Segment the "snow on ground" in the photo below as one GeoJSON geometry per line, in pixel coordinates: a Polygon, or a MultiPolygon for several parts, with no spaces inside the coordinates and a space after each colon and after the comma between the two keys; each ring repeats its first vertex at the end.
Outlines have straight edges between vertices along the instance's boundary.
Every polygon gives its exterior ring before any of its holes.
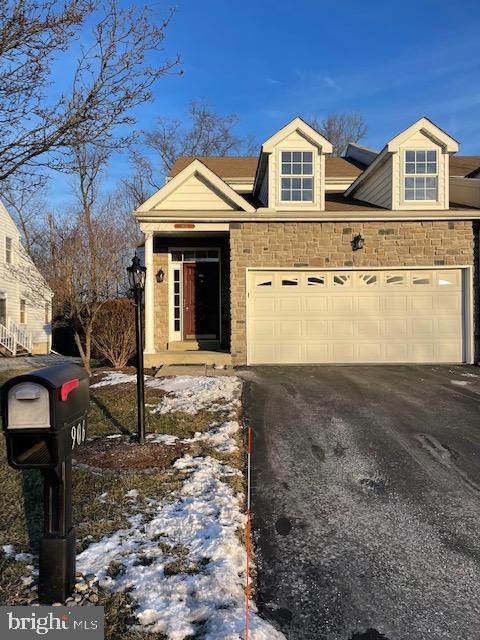
{"type": "Polygon", "coordinates": [[[471,383],[470,382],[461,380],[450,380],[450,381],[452,385],[461,386],[466,386],[471,383]]]}
{"type": "MultiPolygon", "coordinates": [[[[115,591],[129,590],[138,605],[136,612],[140,624],[146,631],[163,633],[171,640],[181,640],[195,633],[202,626],[205,640],[236,640],[243,637],[245,621],[244,599],[245,571],[245,550],[236,534],[245,524],[241,500],[221,478],[240,473],[219,460],[186,455],[174,464],[177,469],[189,474],[181,489],[175,493],[173,502],[166,504],[157,503],[156,512],[150,520],[144,521],[142,525],[119,531],[97,543],[90,545],[77,559],[79,571],[97,574],[102,587],[115,591]],[[164,567],[178,558],[168,549],[180,544],[188,552],[181,557],[182,564],[190,568],[186,571],[172,574],[164,567]],[[108,576],[107,569],[112,561],[120,563],[123,568],[116,577],[108,576]]],[[[284,638],[251,610],[251,640],[271,640],[284,638]]]]}
{"type": "Polygon", "coordinates": [[[93,388],[97,388],[106,386],[110,386],[132,382],[136,382],[136,374],[126,374],[122,372],[113,372],[107,374],[105,378],[89,387],[93,388]]]}
{"type": "Polygon", "coordinates": [[[219,377],[195,376],[179,376],[174,378],[152,379],[147,381],[146,386],[163,390],[167,392],[156,408],[152,409],[152,413],[163,413],[179,411],[192,414],[201,409],[207,409],[211,411],[230,410],[234,409],[239,403],[240,384],[238,378],[229,376],[219,377]]]}
{"type": "MultiPolygon", "coordinates": [[[[245,630],[245,578],[246,552],[238,534],[243,531],[246,521],[243,506],[243,496],[235,494],[227,479],[242,473],[225,462],[209,456],[197,457],[187,454],[175,462],[174,468],[185,475],[181,488],[174,493],[167,504],[151,499],[148,517],[140,512],[130,518],[130,528],[120,530],[91,545],[77,557],[77,565],[80,572],[97,574],[101,586],[113,591],[128,591],[138,606],[135,610],[140,628],[147,631],[165,634],[169,640],[183,640],[201,630],[204,640],[242,640],[245,630]],[[118,571],[108,570],[112,563],[117,563],[118,571]]],[[[180,376],[176,378],[147,380],[147,385],[167,392],[153,411],[162,413],[181,411],[193,414],[201,409],[232,411],[238,407],[241,385],[237,378],[180,376]]],[[[210,430],[182,440],[167,434],[150,434],[147,441],[167,444],[201,442],[220,452],[233,453],[237,447],[235,436],[241,427],[232,414],[229,420],[211,426],[210,430]]],[[[251,603],[250,640],[285,640],[284,636],[257,615],[255,608],[251,603]]],[[[130,490],[125,496],[135,505],[139,493],[130,490]]],[[[119,380],[119,373],[108,376],[114,380],[119,380]]]]}

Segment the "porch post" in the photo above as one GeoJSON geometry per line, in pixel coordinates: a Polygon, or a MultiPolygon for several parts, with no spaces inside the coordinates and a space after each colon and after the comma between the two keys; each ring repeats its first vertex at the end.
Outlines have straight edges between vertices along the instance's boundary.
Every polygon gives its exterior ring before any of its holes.
{"type": "Polygon", "coordinates": [[[154,284],[155,278],[153,256],[153,231],[145,231],[145,263],[146,269],[145,292],[145,353],[155,353],[155,342],[154,335],[155,331],[154,298],[154,284]]]}

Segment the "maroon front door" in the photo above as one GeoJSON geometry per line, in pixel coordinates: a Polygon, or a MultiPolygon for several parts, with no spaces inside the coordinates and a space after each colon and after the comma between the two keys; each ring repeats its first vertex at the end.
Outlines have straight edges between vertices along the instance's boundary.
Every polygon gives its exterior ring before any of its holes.
{"type": "Polygon", "coordinates": [[[197,262],[195,263],[184,263],[183,268],[183,336],[184,340],[193,339],[219,339],[219,307],[220,301],[219,262],[197,262]]]}

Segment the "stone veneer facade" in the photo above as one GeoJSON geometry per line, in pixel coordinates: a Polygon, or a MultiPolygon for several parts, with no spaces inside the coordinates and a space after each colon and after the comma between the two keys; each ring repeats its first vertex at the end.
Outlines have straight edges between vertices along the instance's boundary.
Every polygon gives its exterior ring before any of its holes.
{"type": "MultiPolygon", "coordinates": [[[[380,222],[348,223],[337,222],[313,223],[304,222],[234,223],[230,224],[231,306],[231,349],[233,365],[246,364],[246,267],[398,267],[458,265],[473,265],[476,252],[473,223],[466,221],[413,221],[409,222],[380,222]],[[352,237],[360,232],[365,239],[365,245],[362,250],[352,251],[351,243],[352,237]]],[[[477,287],[475,287],[475,309],[477,306],[477,287]]],[[[479,276],[474,272],[474,283],[479,276]]]]}

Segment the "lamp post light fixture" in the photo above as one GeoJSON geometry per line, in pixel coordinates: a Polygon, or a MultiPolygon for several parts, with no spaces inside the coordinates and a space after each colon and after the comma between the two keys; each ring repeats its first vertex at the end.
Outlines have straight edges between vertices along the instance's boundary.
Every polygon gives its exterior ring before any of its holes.
{"type": "Polygon", "coordinates": [[[141,265],[139,258],[136,251],[131,264],[127,269],[128,279],[130,288],[134,295],[136,315],[136,359],[137,381],[137,436],[139,444],[145,444],[144,385],[143,339],[142,297],[145,286],[146,267],[141,265]]]}

